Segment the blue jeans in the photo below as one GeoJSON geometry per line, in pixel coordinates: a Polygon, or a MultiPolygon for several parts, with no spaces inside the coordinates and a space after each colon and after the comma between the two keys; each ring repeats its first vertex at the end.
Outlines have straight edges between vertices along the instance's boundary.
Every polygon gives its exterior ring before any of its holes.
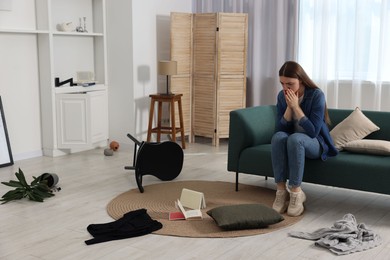
{"type": "Polygon", "coordinates": [[[302,182],[304,172],[305,158],[315,159],[319,159],[321,154],[321,146],[316,138],[312,138],[303,133],[294,133],[290,135],[281,131],[274,134],[271,141],[271,151],[272,163],[275,181],[277,183],[289,181],[289,185],[295,187],[299,187],[302,182]]]}

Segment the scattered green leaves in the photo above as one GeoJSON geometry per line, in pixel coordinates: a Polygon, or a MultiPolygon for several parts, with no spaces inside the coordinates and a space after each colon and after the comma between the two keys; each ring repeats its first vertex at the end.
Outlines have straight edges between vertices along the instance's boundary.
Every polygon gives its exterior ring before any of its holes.
{"type": "Polygon", "coordinates": [[[25,197],[32,201],[43,202],[45,198],[48,198],[54,196],[53,192],[48,186],[47,179],[43,178],[39,178],[33,177],[35,179],[29,184],[28,184],[23,172],[19,167],[19,171],[15,173],[15,175],[18,181],[12,180],[8,182],[0,182],[7,186],[15,188],[14,190],[9,191],[3,195],[0,201],[4,204],[9,202],[13,200],[19,200],[25,198],[25,197]]]}

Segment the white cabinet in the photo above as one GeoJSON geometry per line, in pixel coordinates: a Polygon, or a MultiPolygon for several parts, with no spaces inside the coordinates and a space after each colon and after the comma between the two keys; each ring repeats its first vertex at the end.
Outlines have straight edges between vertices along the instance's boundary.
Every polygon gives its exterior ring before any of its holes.
{"type": "Polygon", "coordinates": [[[107,68],[106,31],[106,15],[105,0],[24,0],[30,7],[28,23],[18,24],[13,28],[6,25],[3,29],[0,25],[0,32],[5,34],[36,35],[38,49],[39,77],[41,112],[41,123],[43,154],[49,156],[56,156],[84,149],[88,149],[106,144],[108,139],[107,68]],[[94,72],[96,85],[85,87],[66,84],[59,87],[55,87],[55,77],[62,81],[72,78],[76,81],[78,71],[94,72]],[[72,30],[59,31],[58,24],[71,23],[72,30]],[[81,25],[84,31],[74,31],[76,27],[81,25]],[[33,9],[31,2],[35,5],[33,9]]]}
{"type": "Polygon", "coordinates": [[[107,96],[105,91],[91,91],[91,92],[68,94],[57,94],[56,97],[57,117],[58,148],[70,148],[89,147],[96,143],[106,139],[108,134],[107,124],[108,126],[107,103],[107,96]]]}

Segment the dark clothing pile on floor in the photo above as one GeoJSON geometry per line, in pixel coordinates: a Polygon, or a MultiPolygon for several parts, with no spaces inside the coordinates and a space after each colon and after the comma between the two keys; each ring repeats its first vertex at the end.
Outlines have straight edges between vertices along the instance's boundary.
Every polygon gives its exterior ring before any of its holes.
{"type": "Polygon", "coordinates": [[[88,232],[95,238],[93,238],[84,242],[88,245],[104,242],[134,237],[145,235],[153,232],[158,230],[162,228],[162,224],[157,221],[152,219],[147,213],[146,209],[138,209],[140,210],[131,211],[127,213],[121,218],[115,221],[107,223],[97,224],[90,224],[87,228],[88,232]]]}

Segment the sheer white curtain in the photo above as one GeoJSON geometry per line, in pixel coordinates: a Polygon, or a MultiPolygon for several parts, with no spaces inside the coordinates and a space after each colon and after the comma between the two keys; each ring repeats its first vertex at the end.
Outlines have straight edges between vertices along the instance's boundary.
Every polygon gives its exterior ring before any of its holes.
{"type": "Polygon", "coordinates": [[[248,52],[247,75],[248,79],[247,86],[247,106],[275,104],[277,92],[281,89],[278,76],[278,70],[286,60],[295,60],[296,56],[296,48],[297,22],[298,0],[284,1],[286,0],[193,0],[193,8],[194,12],[202,13],[213,12],[238,12],[248,13],[248,52]]]}
{"type": "Polygon", "coordinates": [[[390,0],[300,0],[299,19],[299,39],[298,60],[315,82],[323,89],[327,97],[328,107],[341,108],[353,108],[357,106],[369,110],[390,110],[390,0]]]}

